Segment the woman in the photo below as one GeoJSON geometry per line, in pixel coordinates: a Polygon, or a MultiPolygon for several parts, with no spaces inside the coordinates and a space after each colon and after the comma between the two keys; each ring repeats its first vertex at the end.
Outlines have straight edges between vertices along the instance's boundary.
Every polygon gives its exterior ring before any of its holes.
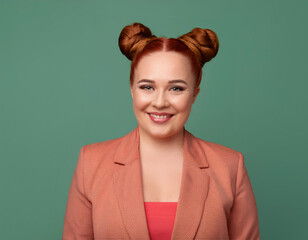
{"type": "Polygon", "coordinates": [[[133,101],[133,109],[138,123],[136,128],[124,136],[116,139],[85,145],[81,149],[69,193],[65,215],[63,234],[63,239],[187,239],[230,239],[255,240],[260,238],[257,208],[255,198],[245,166],[242,153],[224,146],[197,138],[186,130],[184,126],[200,90],[199,86],[202,74],[202,66],[217,54],[219,44],[217,36],[212,30],[196,28],[176,39],[158,38],[145,26],[139,23],[134,23],[123,28],[119,38],[119,46],[121,51],[128,59],[132,60],[130,78],[130,88],[133,101]]]}

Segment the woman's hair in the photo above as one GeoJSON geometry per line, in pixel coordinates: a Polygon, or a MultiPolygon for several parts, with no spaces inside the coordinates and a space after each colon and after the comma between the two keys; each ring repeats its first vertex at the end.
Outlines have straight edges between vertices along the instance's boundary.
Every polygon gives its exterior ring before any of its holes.
{"type": "Polygon", "coordinates": [[[180,53],[188,57],[192,65],[192,70],[196,77],[196,83],[195,87],[198,87],[200,83],[202,75],[202,66],[216,56],[219,46],[218,38],[215,32],[209,29],[194,28],[193,30],[177,38],[173,38],[157,37],[153,35],[149,28],[140,23],[135,23],[125,26],[121,31],[118,42],[122,54],[132,61],[130,75],[130,84],[132,87],[136,67],[142,57],[151,53],[163,51],[166,52],[172,51],[180,53]]]}

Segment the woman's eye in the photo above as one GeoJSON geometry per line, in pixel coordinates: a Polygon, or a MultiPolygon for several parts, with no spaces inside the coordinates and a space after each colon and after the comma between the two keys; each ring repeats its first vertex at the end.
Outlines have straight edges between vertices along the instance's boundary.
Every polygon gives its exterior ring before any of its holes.
{"type": "Polygon", "coordinates": [[[181,91],[185,90],[181,87],[172,87],[172,89],[177,89],[174,91],[181,91]]]}
{"type": "Polygon", "coordinates": [[[139,88],[149,90],[151,90],[149,89],[153,87],[146,85],[144,85],[139,88]]]}

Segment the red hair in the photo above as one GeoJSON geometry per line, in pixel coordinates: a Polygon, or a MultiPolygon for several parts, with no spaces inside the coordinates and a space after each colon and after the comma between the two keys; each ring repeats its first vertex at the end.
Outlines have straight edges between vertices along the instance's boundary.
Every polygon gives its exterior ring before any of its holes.
{"type": "Polygon", "coordinates": [[[146,45],[140,53],[134,58],[133,59],[131,63],[130,78],[130,83],[131,87],[133,85],[135,69],[136,69],[138,64],[142,57],[155,52],[165,51],[164,52],[174,51],[188,57],[191,63],[193,73],[196,77],[196,85],[194,86],[198,87],[200,83],[202,75],[202,68],[196,57],[190,49],[181,41],[177,39],[173,38],[167,38],[161,37],[163,38],[157,38],[152,41],[146,45]]]}
{"type": "Polygon", "coordinates": [[[125,26],[121,31],[118,42],[121,52],[131,61],[132,59],[130,75],[130,85],[133,85],[135,69],[142,57],[155,52],[166,52],[173,51],[184,55],[190,60],[192,68],[191,68],[196,78],[195,88],[197,88],[201,82],[202,72],[202,66],[216,56],[219,46],[218,38],[215,32],[209,29],[194,28],[193,30],[177,38],[171,38],[161,37],[159,38],[152,34],[149,28],[140,23],[135,23],[125,26]]]}

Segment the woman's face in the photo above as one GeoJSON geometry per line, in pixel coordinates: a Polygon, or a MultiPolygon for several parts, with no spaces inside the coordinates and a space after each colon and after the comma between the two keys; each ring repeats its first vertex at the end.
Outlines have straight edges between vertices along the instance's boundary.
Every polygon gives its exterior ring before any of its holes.
{"type": "Polygon", "coordinates": [[[140,127],[140,131],[144,132],[150,136],[156,138],[166,138],[171,137],[183,130],[183,128],[190,114],[192,106],[201,88],[194,89],[195,77],[191,69],[191,64],[186,56],[176,52],[156,52],[143,57],[138,64],[134,76],[134,81],[131,87],[131,93],[133,101],[133,107],[136,118],[140,127]],[[154,114],[172,115],[171,117],[161,118],[149,114],[154,114]]]}

